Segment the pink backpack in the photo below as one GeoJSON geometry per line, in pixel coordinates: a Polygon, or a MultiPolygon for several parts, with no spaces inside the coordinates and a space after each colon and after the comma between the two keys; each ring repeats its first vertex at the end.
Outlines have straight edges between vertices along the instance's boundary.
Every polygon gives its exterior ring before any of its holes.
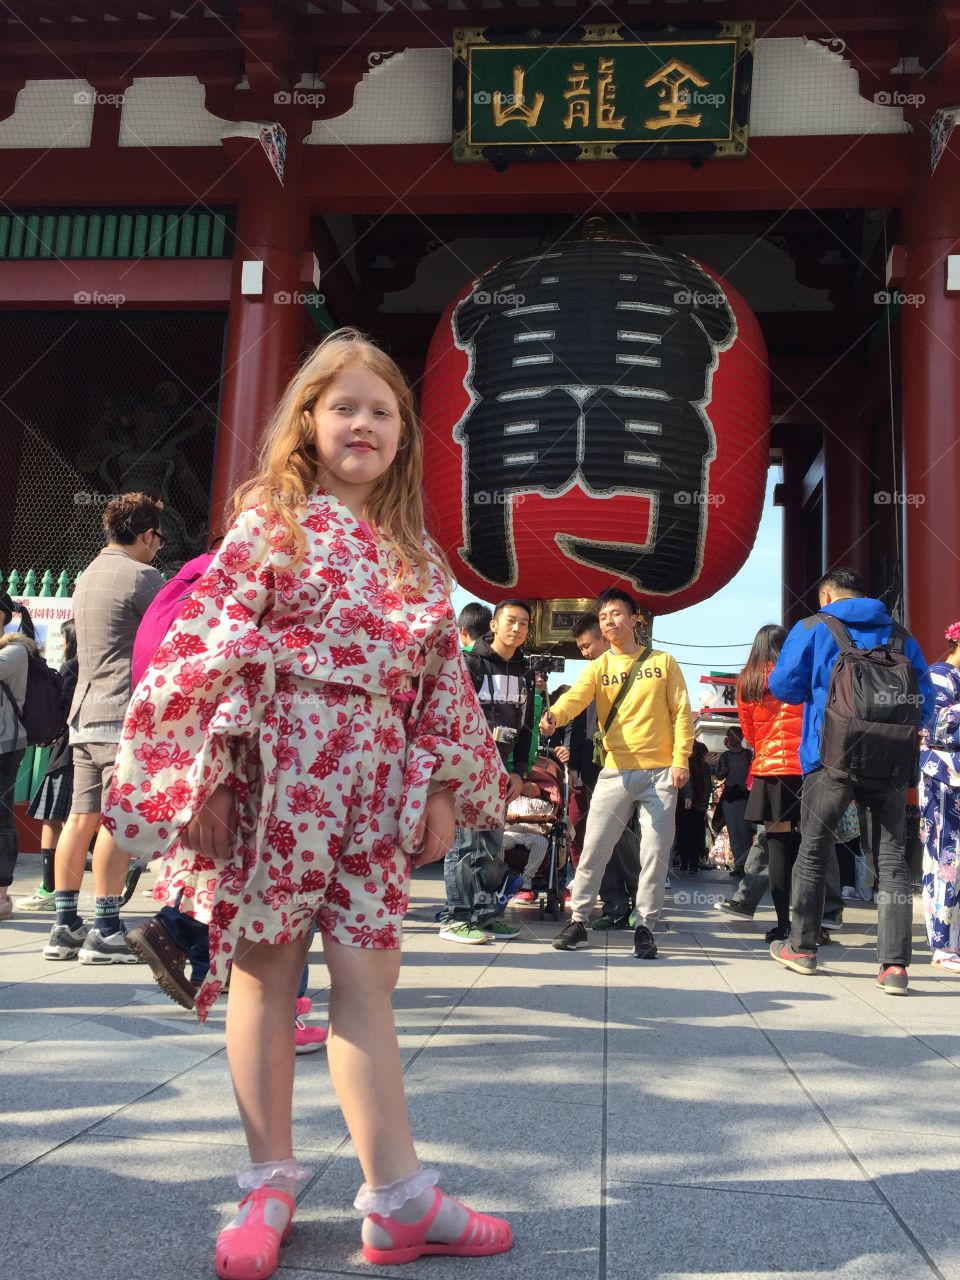
{"type": "Polygon", "coordinates": [[[142,618],[135,637],[132,659],[132,688],[136,688],[168,631],[182,610],[196,583],[204,574],[214,558],[214,553],[205,553],[185,563],[178,573],[164,585],[148,607],[142,618]]]}

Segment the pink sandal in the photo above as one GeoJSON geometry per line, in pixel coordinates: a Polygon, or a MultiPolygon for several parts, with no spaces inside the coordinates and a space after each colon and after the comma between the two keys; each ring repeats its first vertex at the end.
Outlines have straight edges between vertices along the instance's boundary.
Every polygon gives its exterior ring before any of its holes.
{"type": "Polygon", "coordinates": [[[445,1194],[437,1186],[433,1205],[423,1218],[411,1224],[402,1223],[393,1218],[374,1213],[367,1214],[371,1221],[385,1230],[393,1240],[393,1248],[379,1249],[364,1243],[363,1252],[366,1262],[383,1265],[406,1263],[427,1255],[457,1256],[462,1257],[495,1255],[506,1251],[512,1246],[512,1232],[509,1224],[503,1219],[479,1213],[467,1206],[462,1206],[468,1214],[467,1225],[459,1237],[451,1242],[428,1242],[427,1235],[440,1209],[445,1194]]]}
{"type": "Polygon", "coordinates": [[[292,1235],[295,1200],[280,1190],[265,1186],[249,1192],[240,1202],[239,1211],[247,1210],[240,1225],[225,1227],[218,1236],[215,1258],[217,1276],[224,1280],[265,1280],[275,1274],[278,1266],[280,1248],[292,1235]],[[269,1204],[273,1200],[290,1212],[282,1231],[278,1224],[284,1217],[269,1204]]]}

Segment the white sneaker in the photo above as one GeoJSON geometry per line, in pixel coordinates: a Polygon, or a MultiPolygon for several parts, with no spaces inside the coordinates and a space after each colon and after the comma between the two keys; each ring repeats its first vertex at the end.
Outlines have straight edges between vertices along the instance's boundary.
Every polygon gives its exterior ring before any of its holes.
{"type": "Polygon", "coordinates": [[[140,959],[127,945],[125,930],[121,930],[103,937],[98,928],[91,928],[77,956],[80,963],[97,965],[112,964],[131,964],[143,963],[140,959]]]}
{"type": "Polygon", "coordinates": [[[67,960],[77,958],[85,941],[89,926],[82,922],[73,930],[65,925],[52,927],[50,937],[42,952],[43,957],[49,960],[67,960]]]}
{"type": "Polygon", "coordinates": [[[17,909],[22,911],[37,912],[52,912],[56,911],[55,902],[55,893],[44,890],[41,885],[37,885],[29,896],[20,898],[16,902],[17,909]]]}

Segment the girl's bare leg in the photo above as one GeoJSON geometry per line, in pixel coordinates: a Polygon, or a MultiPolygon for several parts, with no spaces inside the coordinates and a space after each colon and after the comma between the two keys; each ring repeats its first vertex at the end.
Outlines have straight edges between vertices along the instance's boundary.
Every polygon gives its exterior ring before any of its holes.
{"type": "Polygon", "coordinates": [[[365,1178],[369,1186],[382,1186],[403,1179],[420,1167],[413,1143],[406,1104],[400,1056],[391,999],[400,971],[400,950],[372,950],[340,944],[325,936],[324,953],[330,976],[328,1059],[331,1078],[365,1178]]]}
{"type": "Polygon", "coordinates": [[[250,1150],[251,1167],[237,1175],[241,1187],[249,1194],[242,1199],[236,1216],[219,1234],[216,1251],[217,1277],[233,1280],[275,1275],[280,1247],[288,1235],[298,1180],[305,1174],[292,1157],[292,1097],[294,1066],[294,1022],[296,993],[310,942],[309,935],[292,943],[277,945],[241,940],[232,967],[226,1030],[227,1052],[235,1094],[250,1150]]]}
{"type": "MultiPolygon", "coordinates": [[[[389,1209],[378,1210],[399,1223],[421,1223],[436,1203],[435,1178],[419,1173],[420,1164],[411,1135],[391,998],[400,970],[400,950],[375,951],[340,944],[325,936],[325,958],[330,975],[328,1059],[332,1081],[367,1183],[361,1194],[392,1194],[396,1199],[389,1209]]],[[[469,1230],[471,1243],[500,1241],[488,1251],[497,1253],[510,1246],[509,1228],[500,1221],[471,1213],[460,1202],[444,1196],[424,1236],[428,1242],[458,1242],[469,1230]]],[[[393,1238],[384,1227],[367,1215],[361,1229],[365,1247],[390,1250],[393,1238]]],[[[374,1212],[365,1204],[364,1213],[374,1212]]]]}
{"type": "Polygon", "coordinates": [[[292,1096],[295,1058],[294,1025],[296,994],[309,947],[309,935],[290,943],[278,945],[240,941],[232,967],[226,1025],[226,1046],[232,1081],[253,1164],[292,1158],[292,1096]]]}

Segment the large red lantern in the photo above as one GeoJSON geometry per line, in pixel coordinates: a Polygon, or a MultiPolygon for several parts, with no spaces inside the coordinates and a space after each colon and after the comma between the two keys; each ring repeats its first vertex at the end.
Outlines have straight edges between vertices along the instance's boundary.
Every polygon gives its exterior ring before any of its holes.
{"type": "Polygon", "coordinates": [[[769,379],[765,346],[756,318],[740,295],[717,275],[689,258],[646,244],[600,240],[562,243],[547,252],[504,260],[455,296],[440,321],[429,348],[421,406],[426,448],[426,488],[431,531],[446,551],[460,585],[489,601],[511,594],[528,598],[593,597],[614,581],[629,588],[654,615],[679,610],[713,594],[735,574],[750,552],[760,519],[768,461],[769,379]]]}

